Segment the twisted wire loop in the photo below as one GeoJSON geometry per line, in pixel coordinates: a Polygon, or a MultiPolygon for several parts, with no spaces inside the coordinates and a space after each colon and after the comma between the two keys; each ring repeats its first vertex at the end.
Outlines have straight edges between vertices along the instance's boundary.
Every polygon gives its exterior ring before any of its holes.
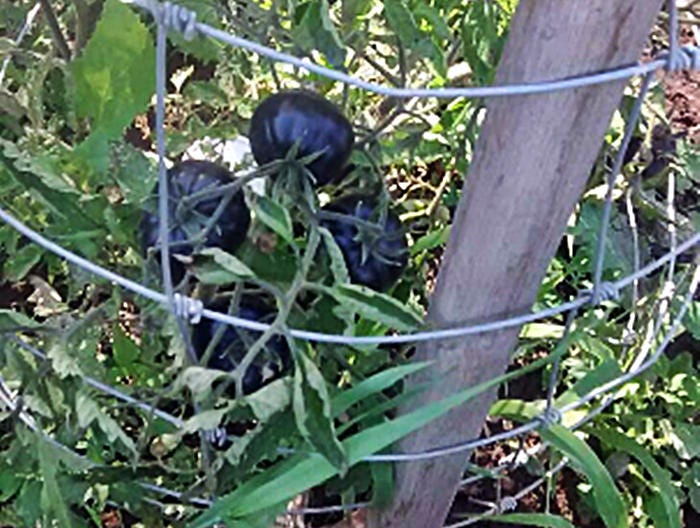
{"type": "Polygon", "coordinates": [[[170,2],[165,2],[160,4],[157,10],[158,22],[164,25],[167,29],[171,29],[177,31],[182,34],[187,41],[193,40],[198,33],[196,17],[196,12],[174,3],[170,2]]]}
{"type": "Polygon", "coordinates": [[[556,424],[560,423],[562,419],[562,414],[560,410],[555,407],[550,407],[542,411],[544,412],[534,419],[539,422],[543,427],[549,427],[556,424]]]}
{"type": "Polygon", "coordinates": [[[658,57],[665,61],[665,68],[667,71],[674,72],[682,70],[687,70],[696,71],[700,70],[700,46],[685,45],[677,47],[675,53],[670,50],[659,53],[658,57]]]}
{"type": "Polygon", "coordinates": [[[589,304],[597,305],[603,302],[618,302],[620,298],[620,286],[614,282],[604,281],[598,284],[597,299],[594,294],[594,290],[588,289],[582,290],[581,295],[588,300],[589,304]]]}
{"type": "Polygon", "coordinates": [[[505,496],[498,502],[497,508],[499,512],[504,512],[513,511],[517,508],[518,504],[517,498],[510,496],[505,496]]]}
{"type": "Polygon", "coordinates": [[[196,17],[196,12],[185,7],[172,2],[160,2],[157,0],[126,0],[127,2],[138,6],[150,12],[156,23],[163,25],[166,29],[176,31],[184,36],[185,40],[190,41],[194,39],[199,33],[196,17]]]}
{"type": "Polygon", "coordinates": [[[201,320],[204,309],[204,305],[202,301],[198,299],[195,299],[179,293],[174,293],[174,300],[173,311],[176,316],[183,319],[188,319],[191,324],[198,324],[201,320]]]}

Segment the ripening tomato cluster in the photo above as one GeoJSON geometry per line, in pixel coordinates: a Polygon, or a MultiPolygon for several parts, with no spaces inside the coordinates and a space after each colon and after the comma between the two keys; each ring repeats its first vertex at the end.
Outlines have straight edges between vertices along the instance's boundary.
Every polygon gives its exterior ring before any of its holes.
{"type": "MultiPolygon", "coordinates": [[[[338,108],[320,95],[306,90],[288,90],[270,96],[259,105],[252,116],[249,137],[253,157],[259,165],[281,160],[304,160],[304,167],[313,188],[340,183],[349,171],[348,163],[355,140],[351,124],[338,108]]],[[[196,246],[217,247],[233,254],[245,240],[252,219],[241,190],[228,197],[222,187],[233,183],[232,175],[223,167],[208,161],[189,160],[177,164],[168,171],[169,244],[172,254],[190,256],[196,246]],[[212,226],[207,224],[215,213],[219,215],[212,226]],[[222,206],[222,194],[228,201],[222,206]]],[[[319,224],[329,230],[342,253],[351,282],[385,292],[395,283],[407,265],[407,244],[402,224],[395,212],[379,207],[376,197],[352,191],[329,203],[319,213],[319,224]]],[[[206,354],[207,367],[230,371],[241,362],[251,336],[231,326],[219,331],[220,323],[204,320],[193,328],[193,346],[200,359],[206,354]],[[213,347],[208,346],[217,332],[223,335],[213,347]]],[[[290,368],[290,354],[284,339],[278,338],[270,341],[265,352],[249,367],[242,380],[243,393],[250,393],[290,368]]],[[[146,211],[141,224],[142,252],[159,247],[158,215],[146,211]]],[[[251,320],[264,321],[272,316],[273,311],[245,295],[235,315],[251,320]]],[[[185,267],[175,256],[170,261],[174,282],[180,282],[185,277],[185,267]]],[[[209,307],[224,312],[227,307],[217,303],[209,307]]]]}

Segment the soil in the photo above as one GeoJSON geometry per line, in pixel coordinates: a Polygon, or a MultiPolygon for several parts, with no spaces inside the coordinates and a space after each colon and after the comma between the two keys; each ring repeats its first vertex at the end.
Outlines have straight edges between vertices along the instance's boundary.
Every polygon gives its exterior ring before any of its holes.
{"type": "MultiPolygon", "coordinates": [[[[684,71],[668,74],[664,80],[666,101],[666,110],[674,133],[679,133],[687,137],[688,141],[696,145],[700,144],[700,71],[684,71]]],[[[691,28],[686,27],[681,30],[681,45],[699,45],[691,28]]]]}

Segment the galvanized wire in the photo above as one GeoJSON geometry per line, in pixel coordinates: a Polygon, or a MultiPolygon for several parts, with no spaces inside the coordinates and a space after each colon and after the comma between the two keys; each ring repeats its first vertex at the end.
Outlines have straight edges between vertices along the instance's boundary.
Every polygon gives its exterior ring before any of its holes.
{"type": "MultiPolygon", "coordinates": [[[[510,328],[568,312],[565,336],[578,310],[586,304],[597,304],[615,298],[621,289],[669,263],[672,278],[676,257],[700,243],[700,233],[696,233],[681,244],[677,244],[674,230],[671,250],[661,258],[612,283],[602,282],[606,238],[615,181],[620,171],[626,150],[641,112],[641,104],[650,86],[653,72],[662,67],[672,70],[683,68],[700,68],[700,48],[678,45],[677,12],[674,0],[669,0],[671,45],[670,51],[645,64],[626,65],[612,70],[552,81],[485,87],[427,89],[423,88],[386,87],[364,81],[221,31],[196,21],[194,12],[167,2],[162,4],[153,0],[133,0],[128,2],[150,10],[157,22],[156,122],[159,184],[159,206],[162,276],[165,293],[160,293],[112,272],[57,245],[17,220],[0,208],[0,218],[35,243],[88,271],[169,308],[177,317],[179,327],[191,359],[195,360],[182,317],[197,319],[202,316],[224,323],[257,331],[269,330],[269,325],[205,309],[198,300],[181,296],[174,291],[170,266],[164,124],[165,96],[165,41],[167,29],[176,29],[190,39],[199,33],[226,43],[374,93],[398,98],[431,97],[444,98],[467,97],[496,97],[553,92],[621,80],[643,74],[644,80],[608,179],[608,188],[596,255],[592,291],[582,293],[577,299],[546,310],[481,324],[387,336],[346,336],[294,329],[287,330],[292,337],[317,342],[357,345],[404,343],[453,338],[510,328]]],[[[412,461],[451,455],[521,435],[560,420],[562,414],[587,404],[617,388],[653,365],[668,346],[697,289],[700,276],[700,265],[695,271],[684,302],[655,352],[645,360],[641,355],[625,373],[593,390],[576,401],[557,409],[553,404],[554,385],[557,379],[558,363],[554,363],[550,379],[545,414],[512,430],[483,439],[477,439],[415,453],[378,454],[364,458],[367,462],[412,461]]],[[[167,421],[179,429],[184,425],[183,421],[86,375],[84,381],[94,388],[167,421]]],[[[17,408],[9,390],[0,377],[0,402],[13,411],[18,411],[20,419],[31,429],[61,448],[68,449],[41,432],[29,414],[17,408]]],[[[145,489],[204,507],[212,503],[207,499],[187,498],[184,494],[142,482],[145,489]]],[[[366,505],[360,504],[298,511],[312,513],[351,509],[366,505]]],[[[44,360],[44,353],[16,337],[15,344],[44,360]]],[[[495,511],[501,511],[513,503],[500,501],[495,511]]],[[[660,321],[654,328],[653,342],[663,326],[660,321]]],[[[279,449],[282,454],[298,451],[279,449]]]]}

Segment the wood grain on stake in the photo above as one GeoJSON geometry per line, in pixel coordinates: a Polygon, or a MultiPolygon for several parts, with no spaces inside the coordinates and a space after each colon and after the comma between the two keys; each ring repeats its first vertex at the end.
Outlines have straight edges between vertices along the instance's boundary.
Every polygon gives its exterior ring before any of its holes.
{"type": "MultiPolygon", "coordinates": [[[[531,308],[537,291],[594,162],[613,113],[622,96],[625,81],[545,95],[520,96],[491,100],[457,213],[427,318],[438,327],[483,322],[523,313],[531,308]]],[[[584,74],[628,64],[637,61],[662,0],[520,0],[496,79],[499,84],[539,81],[584,74]]],[[[371,528],[432,528],[442,526],[453,498],[468,453],[433,460],[397,464],[395,502],[384,512],[371,512],[371,528]]],[[[504,373],[521,330],[519,328],[419,346],[415,360],[436,359],[435,366],[428,375],[439,381],[414,406],[435,400],[504,373]]],[[[413,452],[477,437],[496,391],[491,391],[406,438],[400,445],[400,451],[413,452]]]]}

